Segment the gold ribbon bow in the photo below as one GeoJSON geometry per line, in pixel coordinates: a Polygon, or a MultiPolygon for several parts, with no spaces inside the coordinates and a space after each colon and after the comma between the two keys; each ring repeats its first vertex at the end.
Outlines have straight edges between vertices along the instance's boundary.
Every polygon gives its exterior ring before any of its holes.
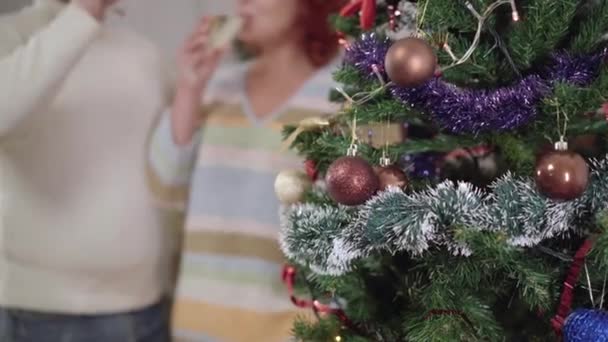
{"type": "Polygon", "coordinates": [[[282,143],[281,151],[285,151],[288,150],[298,137],[301,133],[308,132],[318,130],[331,125],[331,120],[328,118],[314,117],[304,119],[299,122],[295,131],[290,134],[286,140],[282,143]]]}

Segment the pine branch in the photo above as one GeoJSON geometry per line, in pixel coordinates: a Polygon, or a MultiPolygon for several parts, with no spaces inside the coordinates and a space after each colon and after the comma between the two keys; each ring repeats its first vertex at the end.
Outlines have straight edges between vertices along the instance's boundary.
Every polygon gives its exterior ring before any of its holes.
{"type": "Polygon", "coordinates": [[[335,71],[333,75],[334,79],[337,82],[352,87],[358,91],[369,91],[379,88],[380,84],[374,80],[370,80],[364,77],[358,70],[353,67],[348,65],[345,65],[335,71]]]}
{"type": "Polygon", "coordinates": [[[474,296],[456,288],[451,288],[440,282],[434,282],[424,290],[416,310],[408,315],[404,324],[408,341],[424,341],[451,342],[478,341],[489,340],[498,341],[502,335],[501,329],[494,318],[489,305],[485,304],[474,296]],[[434,313],[434,310],[451,311],[454,313],[434,313]]]}
{"type": "Polygon", "coordinates": [[[604,0],[599,0],[595,5],[594,2],[589,2],[592,4],[583,13],[584,17],[578,30],[578,32],[572,41],[571,48],[573,52],[581,54],[590,52],[597,48],[601,41],[603,36],[608,32],[608,21],[605,19],[608,18],[608,1],[604,0]]]}
{"type": "MultiPolygon", "coordinates": [[[[446,32],[452,30],[460,32],[467,32],[472,33],[476,31],[477,27],[477,21],[465,7],[464,2],[456,1],[440,1],[425,0],[417,2],[417,7],[420,13],[426,6],[426,11],[423,24],[423,27],[432,27],[434,32],[446,32]]],[[[482,8],[482,5],[491,3],[493,1],[481,1],[477,0],[471,2],[478,8],[482,8]]]]}
{"type": "MultiPolygon", "coordinates": [[[[445,71],[443,77],[448,81],[458,85],[475,88],[481,88],[490,86],[499,83],[505,83],[511,78],[504,73],[498,73],[502,70],[498,70],[499,60],[499,53],[492,37],[485,37],[474,52],[469,61],[463,64],[445,71]]],[[[449,43],[450,47],[457,56],[463,55],[470,46],[472,40],[468,37],[454,37],[449,39],[449,43]]],[[[441,65],[449,65],[453,62],[447,53],[441,50],[438,54],[441,65]]]]}
{"type": "Polygon", "coordinates": [[[604,271],[599,273],[603,273],[608,272],[608,211],[603,211],[602,213],[598,214],[597,221],[599,228],[599,235],[591,252],[590,251],[589,259],[593,260],[599,269],[604,271]]]}
{"type": "Polygon", "coordinates": [[[512,56],[519,69],[524,70],[531,68],[534,62],[547,55],[556,48],[558,44],[566,35],[576,12],[579,0],[530,0],[525,6],[522,14],[522,20],[516,24],[511,26],[511,30],[508,35],[508,42],[512,56]]]}
{"type": "Polygon", "coordinates": [[[516,283],[521,296],[531,310],[544,309],[549,309],[551,301],[552,279],[551,268],[541,259],[531,257],[517,247],[507,244],[503,233],[474,232],[472,231],[462,230],[457,233],[459,238],[467,242],[471,247],[475,259],[475,263],[480,268],[477,272],[506,275],[516,283]]]}
{"type": "Polygon", "coordinates": [[[511,133],[513,134],[498,134],[489,136],[488,139],[491,145],[495,146],[500,152],[506,163],[509,167],[510,172],[516,175],[526,175],[531,174],[534,169],[536,161],[535,151],[539,146],[538,142],[535,137],[531,138],[523,134],[511,133]]]}
{"type": "MultiPolygon", "coordinates": [[[[325,171],[333,161],[345,155],[347,150],[351,143],[350,132],[347,127],[343,127],[340,135],[332,131],[305,132],[299,135],[292,147],[296,149],[299,153],[309,159],[315,160],[318,168],[321,172],[325,171]]],[[[447,152],[459,147],[469,147],[478,145],[480,142],[472,137],[460,137],[445,135],[439,135],[431,139],[410,139],[398,145],[390,146],[388,150],[389,156],[394,160],[405,154],[413,154],[425,152],[447,152]]],[[[382,155],[382,150],[374,148],[366,144],[359,144],[359,155],[375,165],[382,155]]],[[[295,127],[285,127],[284,134],[286,137],[295,130],[295,127]]]]}
{"type": "Polygon", "coordinates": [[[608,65],[605,65],[600,71],[599,77],[588,87],[585,88],[561,83],[556,85],[553,92],[553,95],[545,100],[542,108],[544,113],[554,122],[555,116],[555,104],[558,103],[562,111],[571,117],[590,112],[595,112],[602,104],[608,100],[608,65]]]}
{"type": "Polygon", "coordinates": [[[351,120],[356,116],[359,124],[378,123],[388,122],[387,121],[393,122],[420,121],[422,117],[422,114],[403,104],[392,99],[385,98],[377,101],[372,102],[363,106],[358,106],[348,109],[346,113],[351,120]]]}

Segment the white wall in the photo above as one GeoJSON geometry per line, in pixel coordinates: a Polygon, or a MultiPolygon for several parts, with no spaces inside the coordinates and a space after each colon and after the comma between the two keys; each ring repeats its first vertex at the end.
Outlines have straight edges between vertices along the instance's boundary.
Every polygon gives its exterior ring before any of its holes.
{"type": "MultiPolygon", "coordinates": [[[[230,13],[233,9],[236,0],[121,0],[120,7],[124,8],[126,15],[123,19],[112,15],[108,20],[113,24],[118,25],[127,24],[133,27],[138,31],[152,39],[166,51],[172,53],[180,44],[182,40],[191,30],[193,26],[203,14],[211,15],[215,14],[230,13]]],[[[31,3],[31,0],[0,0],[0,13],[12,11],[31,3]]]]}
{"type": "Polygon", "coordinates": [[[10,12],[25,6],[32,2],[29,0],[0,0],[0,13],[9,12],[10,12]]]}
{"type": "Polygon", "coordinates": [[[202,15],[211,15],[216,14],[229,13],[233,11],[233,7],[236,0],[124,0],[120,6],[124,8],[126,14],[125,18],[112,18],[111,22],[117,24],[125,23],[133,27],[141,33],[151,38],[164,49],[167,51],[175,51],[202,15]]]}

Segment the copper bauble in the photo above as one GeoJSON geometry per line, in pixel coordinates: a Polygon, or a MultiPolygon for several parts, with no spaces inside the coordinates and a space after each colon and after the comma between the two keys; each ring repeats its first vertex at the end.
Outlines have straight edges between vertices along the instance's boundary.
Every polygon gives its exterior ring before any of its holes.
{"type": "Polygon", "coordinates": [[[552,199],[559,200],[572,200],[582,195],[587,186],[589,178],[589,169],[585,160],[578,154],[570,151],[558,149],[548,153],[541,157],[536,165],[535,178],[539,192],[552,199]]]}
{"type": "Polygon", "coordinates": [[[327,171],[325,178],[328,192],[331,198],[340,204],[349,205],[359,205],[364,203],[376,193],[379,187],[379,180],[370,164],[365,160],[359,157],[346,156],[338,159],[332,163],[327,171]]]}
{"type": "Polygon", "coordinates": [[[414,87],[419,86],[430,80],[434,76],[437,64],[437,59],[433,49],[425,40],[413,37],[409,37],[395,42],[389,49],[385,58],[385,69],[391,81],[397,85],[407,87],[414,87]]]}
{"type": "Polygon", "coordinates": [[[409,182],[407,176],[403,170],[396,165],[389,165],[391,166],[379,167],[373,167],[378,177],[379,181],[379,190],[382,191],[386,190],[390,186],[399,188],[403,190],[407,187],[409,182]]]}

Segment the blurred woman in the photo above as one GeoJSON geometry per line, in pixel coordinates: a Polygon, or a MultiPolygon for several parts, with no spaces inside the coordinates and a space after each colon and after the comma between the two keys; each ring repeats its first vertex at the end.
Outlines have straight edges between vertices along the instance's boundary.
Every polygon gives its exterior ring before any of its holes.
{"type": "Polygon", "coordinates": [[[284,341],[288,339],[296,312],[281,282],[281,269],[285,261],[276,241],[279,230],[278,204],[273,191],[274,178],[279,171],[288,168],[302,168],[302,160],[280,152],[282,126],[312,116],[317,116],[336,111],[327,99],[333,83],[331,76],[339,51],[338,40],[328,21],[329,14],[338,11],[342,0],[240,0],[238,12],[244,23],[238,38],[256,57],[250,62],[232,65],[224,62],[213,76],[215,65],[196,60],[197,51],[207,49],[210,22],[206,19],[186,44],[181,59],[183,64],[195,65],[194,76],[182,75],[192,80],[191,89],[179,91],[173,109],[173,134],[178,143],[189,144],[202,119],[202,141],[193,183],[177,299],[173,316],[179,340],[236,342],[241,341],[284,341]],[[198,94],[202,91],[204,95],[203,117],[200,117],[200,98],[198,94]]]}

